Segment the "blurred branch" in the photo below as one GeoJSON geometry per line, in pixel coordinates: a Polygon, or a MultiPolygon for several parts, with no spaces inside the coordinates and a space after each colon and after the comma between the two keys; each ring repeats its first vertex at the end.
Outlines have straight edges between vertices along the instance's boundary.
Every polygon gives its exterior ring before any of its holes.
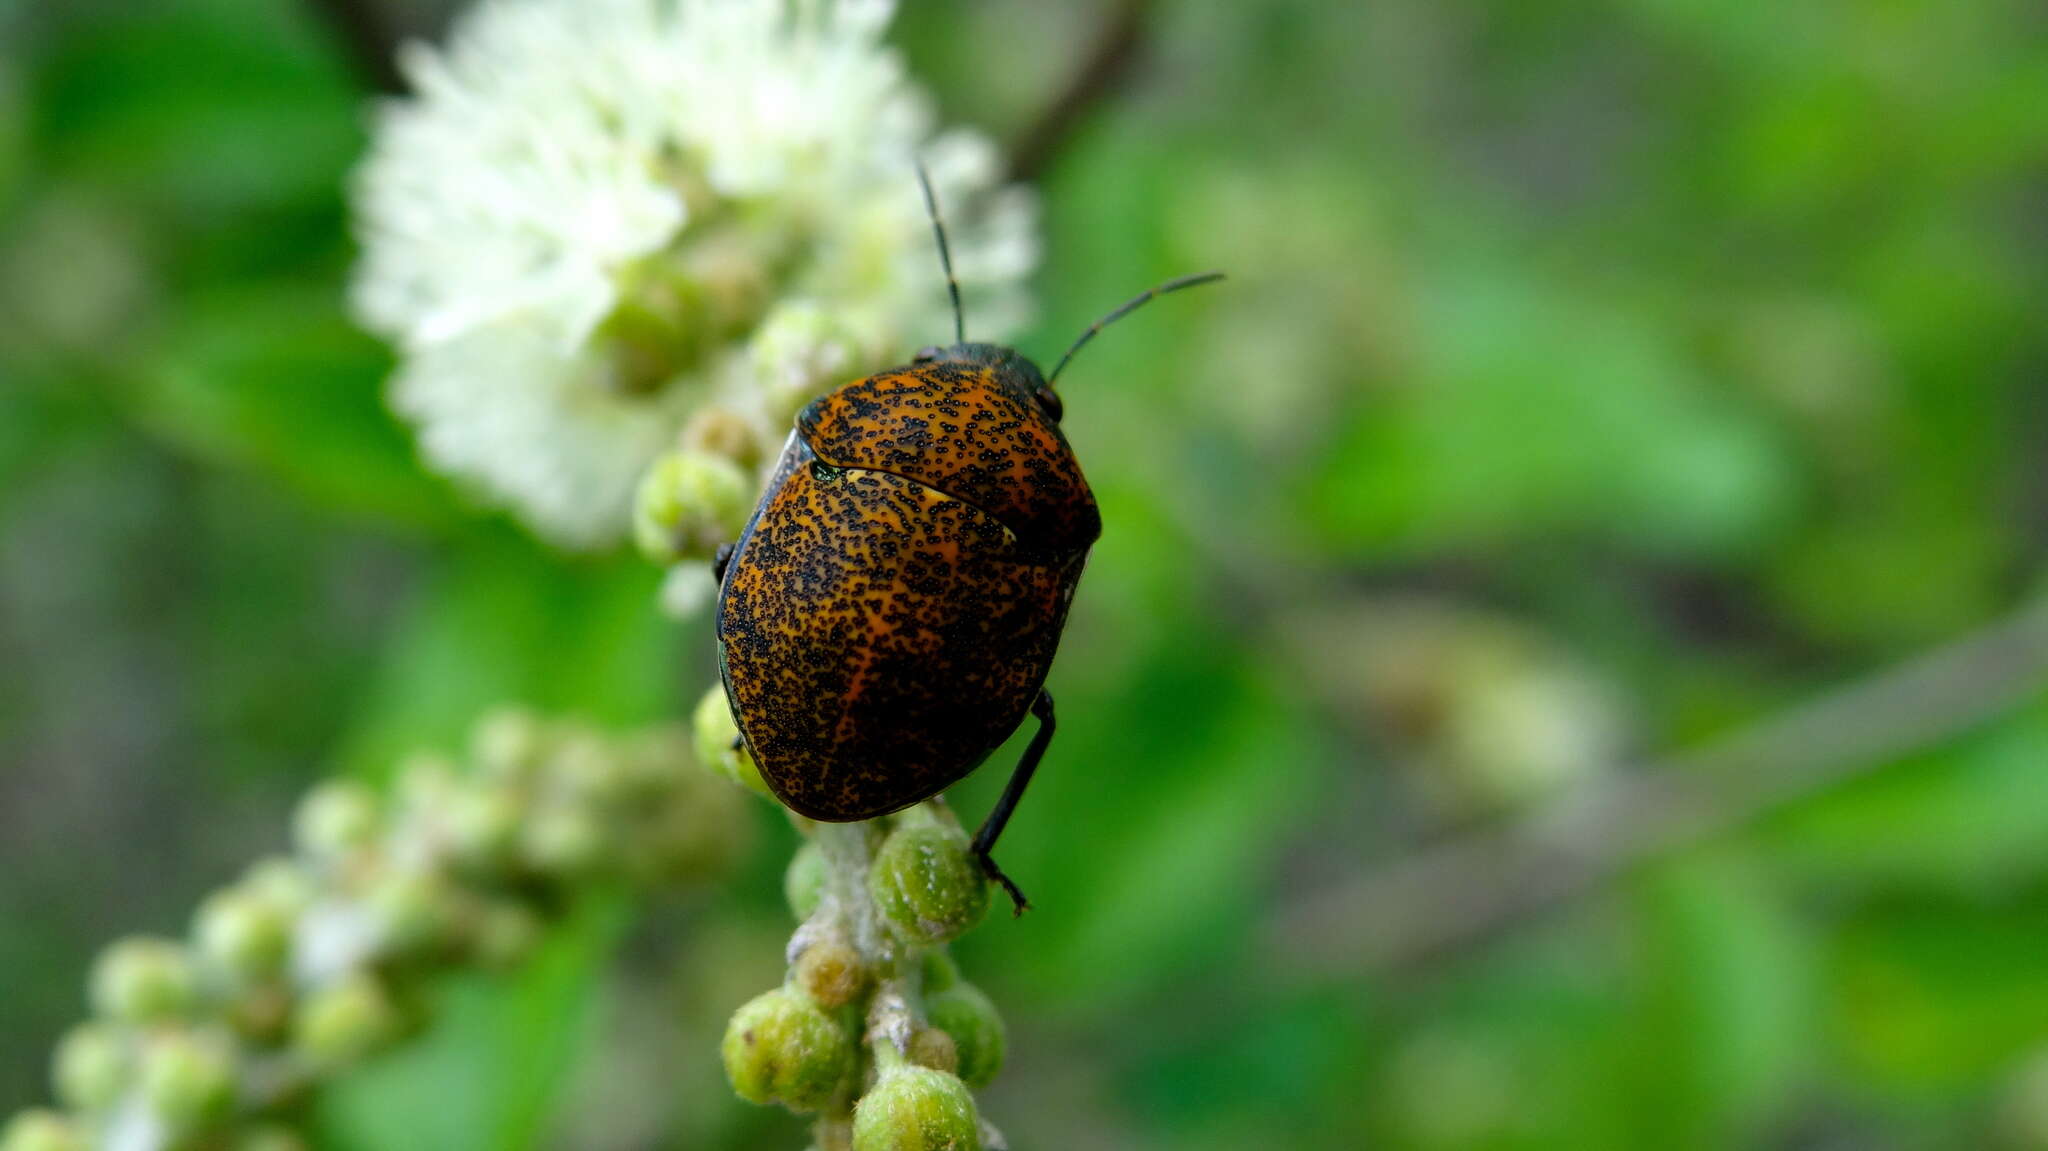
{"type": "MultiPolygon", "coordinates": [[[[1808,633],[1772,607],[1756,589],[1730,574],[1705,571],[1622,552],[1589,550],[1574,563],[1575,578],[1596,577],[1603,594],[1640,606],[1643,617],[1688,647],[1726,647],[1799,667],[1825,666],[1825,661],[1842,659],[1847,653],[1808,633]]],[[[1404,561],[1375,558],[1373,563],[1339,571],[1344,590],[1378,595],[1399,592],[1455,597],[1504,611],[1523,614],[1531,608],[1533,590],[1542,587],[1523,577],[1522,569],[1481,553],[1451,553],[1404,561]]]]}
{"type": "Polygon", "coordinates": [[[613,734],[586,723],[502,708],[477,721],[464,760],[425,752],[407,758],[389,795],[347,777],[320,784],[302,801],[292,821],[293,854],[258,861],[239,880],[202,901],[188,941],[134,935],[107,948],[87,978],[95,1017],[71,1030],[59,1044],[52,1084],[61,1108],[0,1115],[0,1149],[83,1148],[302,1147],[315,1093],[433,1024],[436,986],[464,974],[511,971],[569,940],[586,972],[615,941],[632,896],[649,896],[724,877],[744,854],[749,828],[742,794],[695,760],[691,729],[674,725],[613,734]]]}
{"type": "Polygon", "coordinates": [[[1093,107],[1118,89],[1128,78],[1143,54],[1143,31],[1151,0],[1119,0],[1117,7],[1103,26],[1093,51],[1067,85],[1021,135],[1010,150],[1009,180],[1023,182],[1038,178],[1081,121],[1093,107]]]}
{"type": "Polygon", "coordinates": [[[378,0],[310,0],[313,7],[341,40],[354,68],[368,87],[381,94],[403,94],[406,85],[395,61],[399,39],[398,32],[378,0]]]}
{"type": "Polygon", "coordinates": [[[1526,819],[1443,842],[1287,905],[1268,923],[1267,942],[1277,962],[1310,976],[1406,967],[1491,937],[1636,865],[1728,832],[1770,811],[1895,762],[1898,758],[1964,732],[2039,693],[2048,683],[2048,600],[1966,638],[1776,716],[1707,747],[1599,783],[1526,819]]]}

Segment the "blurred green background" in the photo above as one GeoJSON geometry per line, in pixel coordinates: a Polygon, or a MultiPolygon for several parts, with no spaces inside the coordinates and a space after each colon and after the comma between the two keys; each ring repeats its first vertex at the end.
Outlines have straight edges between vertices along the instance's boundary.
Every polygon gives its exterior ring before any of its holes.
{"type": "MultiPolygon", "coordinates": [[[[1818,793],[1601,879],[1582,900],[1421,954],[1362,953],[1294,925],[1304,904],[1427,846],[1625,779],[1648,757],[1701,744],[1998,619],[2043,590],[2048,525],[2048,10],[2033,0],[1158,1],[1139,12],[1128,69],[1045,152],[1042,320],[1019,344],[1043,360],[1110,304],[1167,275],[1220,265],[1231,283],[1150,309],[1096,344],[1065,381],[1066,423],[1107,519],[1054,674],[1061,736],[1003,848],[1038,910],[988,922],[957,950],[1011,1023],[1011,1065],[981,1102],[1017,1148],[2048,1148],[2048,690],[1943,744],[1867,764],[1818,793]]],[[[657,614],[657,572],[632,557],[563,559],[422,470],[380,395],[390,356],[345,315],[347,174],[364,147],[369,79],[326,11],[281,0],[0,0],[0,1109],[44,1100],[48,1048],[84,1007],[84,965],[118,933],[180,930],[196,897],[284,842],[291,799],[328,772],[381,776],[405,749],[455,743],[482,708],[509,699],[622,724],[679,716],[714,677],[707,630],[657,614]]],[[[800,1147],[799,1122],[731,1099],[713,1051],[729,1010],[777,978],[788,925],[777,878],[795,837],[764,803],[753,863],[723,892],[583,924],[524,975],[448,987],[443,1028],[337,1093],[322,1120],[333,1147],[800,1147]]],[[[894,34],[949,119],[1019,140],[1115,23],[1112,3],[909,3],[894,34]]],[[[432,33],[447,5],[369,4],[391,27],[432,33]]],[[[956,789],[973,819],[1001,786],[994,770],[956,789]]]]}

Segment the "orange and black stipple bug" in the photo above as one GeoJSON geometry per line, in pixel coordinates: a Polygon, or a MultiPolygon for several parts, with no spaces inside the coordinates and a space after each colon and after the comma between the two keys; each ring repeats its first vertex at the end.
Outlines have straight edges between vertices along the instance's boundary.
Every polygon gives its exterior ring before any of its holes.
{"type": "Polygon", "coordinates": [[[966,342],[958,288],[930,183],[919,171],[956,317],[955,345],[920,350],[909,363],[845,385],[805,406],[752,516],[735,543],[719,550],[717,620],[721,676],[741,736],[772,792],[794,812],[829,823],[871,819],[928,799],[976,769],[1032,712],[1040,725],[972,846],[983,867],[1024,908],[1023,897],[989,854],[1049,744],[1055,728],[1052,696],[1043,688],[1088,551],[1102,530],[1096,502],[1059,424],[1063,408],[1051,385],[1077,351],[1104,326],[1157,295],[1221,278],[1212,272],[1169,281],[1123,304],[1086,330],[1046,378],[1032,361],[1004,346],[966,342]]]}

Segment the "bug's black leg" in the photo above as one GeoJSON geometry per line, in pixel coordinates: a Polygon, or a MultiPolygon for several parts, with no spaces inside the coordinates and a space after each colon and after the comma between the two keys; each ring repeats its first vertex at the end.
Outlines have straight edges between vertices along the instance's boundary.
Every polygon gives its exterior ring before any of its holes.
{"type": "Polygon", "coordinates": [[[718,546],[715,552],[712,562],[712,572],[716,583],[722,584],[724,575],[735,546],[729,542],[718,546]]]}
{"type": "Polygon", "coordinates": [[[1020,915],[1030,906],[1021,891],[997,866],[991,854],[994,844],[1004,829],[1049,745],[1056,727],[1053,697],[1042,689],[1030,709],[1039,722],[1039,727],[1020,759],[995,807],[980,827],[973,841],[972,851],[986,874],[1001,885],[1011,897],[1015,914],[1020,915]]]}

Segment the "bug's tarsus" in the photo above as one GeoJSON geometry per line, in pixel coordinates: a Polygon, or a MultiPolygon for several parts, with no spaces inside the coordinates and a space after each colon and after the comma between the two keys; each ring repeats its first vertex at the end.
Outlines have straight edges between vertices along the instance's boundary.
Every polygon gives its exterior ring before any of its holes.
{"type": "Polygon", "coordinates": [[[734,546],[731,542],[718,545],[712,561],[712,571],[714,582],[722,584],[725,572],[734,550],[734,546]]]}
{"type": "Polygon", "coordinates": [[[985,875],[1003,887],[1012,901],[1013,907],[1013,917],[1021,917],[1031,905],[1016,884],[998,867],[990,856],[980,855],[977,859],[985,875]]]}
{"type": "Polygon", "coordinates": [[[1154,298],[1182,289],[1223,279],[1225,274],[1220,271],[1210,271],[1176,278],[1146,290],[1114,309],[1090,326],[1063,355],[1046,381],[1049,388],[1079,350],[1104,328],[1154,298]]]}
{"type": "Polygon", "coordinates": [[[965,344],[964,317],[960,289],[951,263],[949,246],[932,186],[926,169],[920,160],[916,168],[946,279],[955,320],[956,344],[965,344]]]}
{"type": "Polygon", "coordinates": [[[1053,698],[1049,692],[1041,689],[1030,710],[1039,722],[1038,728],[1020,759],[996,804],[977,832],[972,845],[972,852],[987,875],[1002,886],[1012,899],[1014,914],[1020,916],[1030,906],[1020,889],[997,866],[991,855],[994,846],[1014,811],[1049,745],[1056,727],[1053,698]]]}

